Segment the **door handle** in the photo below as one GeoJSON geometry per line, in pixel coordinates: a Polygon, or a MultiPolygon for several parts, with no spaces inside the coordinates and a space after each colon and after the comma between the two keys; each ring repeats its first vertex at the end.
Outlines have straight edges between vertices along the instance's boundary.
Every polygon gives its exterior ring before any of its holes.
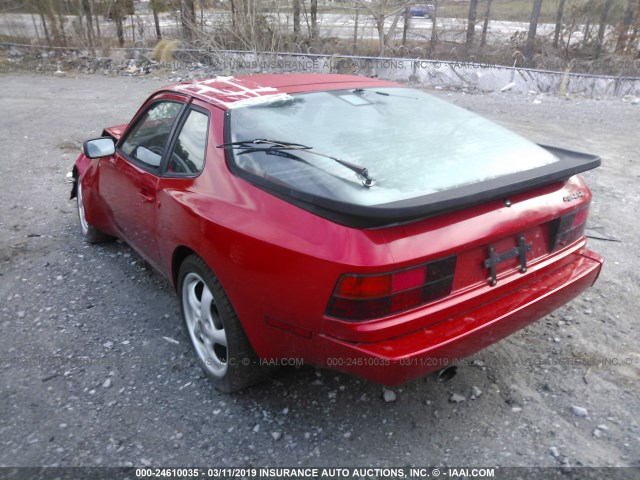
{"type": "Polygon", "coordinates": [[[155,198],[153,194],[148,193],[148,191],[144,190],[139,192],[139,195],[141,198],[142,203],[153,203],[155,198]]]}

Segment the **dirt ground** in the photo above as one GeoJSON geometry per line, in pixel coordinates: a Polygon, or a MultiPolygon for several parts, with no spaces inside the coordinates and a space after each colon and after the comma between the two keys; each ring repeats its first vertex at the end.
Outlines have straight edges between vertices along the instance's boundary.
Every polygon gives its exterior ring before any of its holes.
{"type": "Polygon", "coordinates": [[[64,178],[85,139],[99,135],[102,127],[127,121],[150,92],[166,81],[136,78],[95,76],[65,77],[13,74],[0,76],[0,135],[3,155],[0,160],[0,466],[500,466],[640,466],[640,337],[638,326],[640,259],[638,134],[640,107],[620,99],[592,100],[501,93],[481,95],[439,91],[433,93],[485,115],[539,142],[601,154],[604,166],[585,175],[594,194],[588,234],[620,241],[590,240],[590,247],[605,257],[606,264],[596,285],[576,300],[529,327],[472,357],[449,383],[438,383],[433,375],[394,389],[396,401],[384,402],[381,386],[334,372],[307,367],[282,369],[270,383],[230,396],[216,392],[197,367],[181,322],[177,299],[169,284],[120,241],[91,247],[81,241],[74,202],[70,201],[64,178]],[[450,402],[453,393],[465,396],[464,402],[450,402]]]}

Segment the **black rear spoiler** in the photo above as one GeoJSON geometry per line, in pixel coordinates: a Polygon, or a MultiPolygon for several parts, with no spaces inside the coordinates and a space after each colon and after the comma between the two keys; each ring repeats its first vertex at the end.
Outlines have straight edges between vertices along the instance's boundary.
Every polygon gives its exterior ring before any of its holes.
{"type": "Polygon", "coordinates": [[[600,157],[550,146],[539,145],[558,158],[557,162],[533,169],[458,187],[405,200],[371,206],[356,205],[319,197],[295,190],[282,188],[244,170],[240,175],[265,190],[304,209],[337,223],[356,228],[373,228],[397,224],[438,215],[503,198],[568,179],[577,174],[596,168],[601,165],[600,157]]]}

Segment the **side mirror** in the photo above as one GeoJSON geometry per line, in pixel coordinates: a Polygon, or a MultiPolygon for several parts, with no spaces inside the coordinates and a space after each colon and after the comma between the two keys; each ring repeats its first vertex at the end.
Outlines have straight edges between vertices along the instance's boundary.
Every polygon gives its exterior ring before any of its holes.
{"type": "Polygon", "coordinates": [[[111,156],[115,153],[115,144],[113,138],[109,137],[103,137],[95,139],[89,140],[84,142],[83,146],[83,150],[86,157],[93,159],[111,156]]]}

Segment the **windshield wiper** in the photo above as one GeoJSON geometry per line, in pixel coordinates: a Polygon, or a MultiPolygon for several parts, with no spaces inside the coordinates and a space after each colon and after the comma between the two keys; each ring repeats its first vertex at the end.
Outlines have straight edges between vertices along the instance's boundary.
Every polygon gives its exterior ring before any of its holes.
{"type": "MultiPolygon", "coordinates": [[[[217,148],[225,148],[243,150],[239,155],[260,151],[270,154],[278,154],[278,152],[292,151],[304,151],[307,153],[326,158],[332,160],[356,173],[364,186],[370,188],[375,184],[375,180],[369,176],[368,169],[353,163],[334,157],[330,155],[314,151],[313,148],[305,145],[265,139],[255,139],[225,143],[217,146],[217,148]]],[[[295,157],[292,155],[285,155],[289,158],[295,157]]],[[[305,161],[297,156],[295,159],[305,161]]]]}

